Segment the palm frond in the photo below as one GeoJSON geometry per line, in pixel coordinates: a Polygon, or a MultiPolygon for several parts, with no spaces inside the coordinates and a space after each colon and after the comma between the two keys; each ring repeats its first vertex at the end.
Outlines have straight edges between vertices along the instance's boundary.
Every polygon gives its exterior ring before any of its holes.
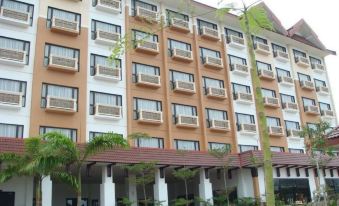
{"type": "Polygon", "coordinates": [[[0,153],[0,162],[9,163],[14,163],[21,160],[23,158],[22,156],[15,153],[0,153]]]}
{"type": "MultiPolygon", "coordinates": [[[[256,34],[260,33],[260,31],[264,29],[272,31],[274,31],[274,28],[272,23],[268,17],[266,12],[265,9],[259,6],[254,6],[246,11],[247,13],[248,21],[249,25],[249,29],[251,33],[256,34]]],[[[246,21],[245,14],[242,14],[239,18],[241,26],[244,31],[246,31],[245,22],[246,21]]]]}
{"type": "Polygon", "coordinates": [[[61,181],[65,183],[70,185],[73,188],[77,190],[79,187],[79,183],[76,177],[73,175],[63,171],[55,171],[51,173],[51,177],[53,177],[53,178],[61,181]]]}

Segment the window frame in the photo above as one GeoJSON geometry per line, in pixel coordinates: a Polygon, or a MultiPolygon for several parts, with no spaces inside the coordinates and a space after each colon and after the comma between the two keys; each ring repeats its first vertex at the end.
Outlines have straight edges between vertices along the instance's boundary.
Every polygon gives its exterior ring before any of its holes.
{"type": "Polygon", "coordinates": [[[261,61],[256,60],[256,63],[257,71],[259,71],[259,68],[258,63],[264,65],[268,67],[264,69],[266,70],[271,71],[274,71],[272,69],[272,65],[261,61]]]}
{"type": "Polygon", "coordinates": [[[202,33],[202,27],[201,23],[208,25],[210,25],[206,27],[216,30],[218,30],[218,25],[214,23],[200,19],[198,18],[197,20],[198,32],[200,36],[202,33]]]}
{"type": "MultiPolygon", "coordinates": [[[[276,91],[271,89],[263,88],[261,88],[261,91],[266,90],[264,91],[273,92],[271,93],[274,95],[270,96],[269,97],[276,98],[277,98],[276,91]]],[[[263,97],[267,97],[267,96],[262,95],[263,97]]],[[[264,94],[263,91],[262,94],[264,94]]]]}
{"type": "Polygon", "coordinates": [[[212,147],[213,144],[224,145],[224,146],[228,151],[228,153],[231,153],[231,144],[227,143],[213,142],[208,142],[208,150],[214,150],[212,147]]]}
{"type": "Polygon", "coordinates": [[[211,126],[210,121],[214,119],[210,118],[210,114],[209,112],[211,111],[222,112],[223,118],[221,121],[227,121],[228,119],[228,114],[226,110],[223,110],[211,108],[205,108],[205,116],[207,124],[207,128],[210,128],[211,126]]]}
{"type": "MultiPolygon", "coordinates": [[[[151,137],[151,139],[157,139],[158,141],[158,147],[156,147],[158,149],[164,149],[164,138],[158,137],[151,137]]],[[[137,140],[136,138],[134,142],[136,147],[141,148],[155,148],[155,147],[142,147],[140,146],[140,142],[142,139],[143,138],[138,138],[137,140]]]]}
{"type": "Polygon", "coordinates": [[[180,71],[175,70],[171,69],[169,71],[169,76],[170,86],[173,91],[176,79],[175,81],[174,77],[174,73],[179,73],[189,75],[190,81],[188,82],[193,83],[195,83],[194,78],[194,74],[180,71]]]}
{"type": "Polygon", "coordinates": [[[98,21],[100,23],[109,25],[115,27],[115,32],[120,34],[121,36],[121,26],[119,25],[114,24],[98,20],[94,19],[91,19],[91,39],[94,40],[96,39],[97,25],[98,21]]]}
{"type": "Polygon", "coordinates": [[[302,57],[307,58],[307,56],[306,52],[301,51],[296,49],[293,49],[293,54],[295,58],[300,57],[302,57]]]}
{"type": "Polygon", "coordinates": [[[122,107],[122,95],[115,94],[109,93],[99,92],[91,90],[90,89],[89,102],[89,115],[94,115],[95,113],[95,107],[96,103],[95,100],[95,96],[96,94],[100,94],[112,96],[115,96],[116,100],[115,105],[110,105],[113,106],[118,106],[122,107]]]}
{"type": "Polygon", "coordinates": [[[157,107],[155,111],[162,112],[162,101],[152,99],[148,99],[137,97],[133,97],[133,120],[137,120],[139,117],[138,110],[139,112],[138,100],[143,100],[152,101],[156,102],[156,107],[157,107]]]}
{"type": "Polygon", "coordinates": [[[54,16],[53,14],[54,10],[58,10],[64,12],[70,13],[75,15],[75,20],[72,20],[78,22],[78,24],[79,36],[81,33],[81,14],[79,13],[74,12],[58,8],[50,6],[49,5],[47,9],[46,24],[46,28],[50,29],[52,26],[52,20],[54,16]],[[51,11],[51,15],[50,13],[51,11]],[[50,16],[52,17],[49,17],[50,16]]]}
{"type": "Polygon", "coordinates": [[[45,42],[44,49],[44,58],[43,63],[46,68],[49,65],[51,52],[51,47],[60,47],[65,49],[69,49],[73,50],[73,57],[65,57],[68,58],[77,58],[77,68],[78,66],[77,72],[81,71],[80,70],[80,49],[73,48],[65,46],[58,45],[45,42]],[[46,54],[46,52],[47,53],[47,57],[46,54]],[[46,51],[47,49],[47,52],[46,51]]]}
{"type": "Polygon", "coordinates": [[[229,54],[228,53],[228,57],[229,65],[234,64],[232,62],[232,58],[235,58],[241,60],[243,64],[241,65],[246,65],[247,67],[247,60],[244,58],[237,56],[229,54]]]}
{"type": "Polygon", "coordinates": [[[321,83],[322,85],[320,86],[327,87],[326,81],[314,78],[314,83],[315,87],[318,87],[320,85],[317,85],[317,82],[321,83]]]}
{"type": "MultiPolygon", "coordinates": [[[[237,129],[238,132],[240,129],[240,125],[243,124],[239,122],[239,118],[238,115],[245,115],[250,117],[250,124],[256,124],[254,115],[250,114],[235,112],[235,117],[237,129]]],[[[248,124],[247,122],[246,124],[248,124]]]]}
{"type": "MultiPolygon", "coordinates": [[[[25,2],[14,0],[9,0],[15,2],[16,2],[20,4],[23,4],[27,6],[27,8],[26,12],[29,13],[30,13],[30,21],[29,25],[31,26],[33,25],[34,11],[34,4],[32,4],[25,2]]],[[[4,0],[0,0],[0,8],[2,8],[4,3],[4,0]]]]}
{"type": "MultiPolygon", "coordinates": [[[[22,107],[25,107],[26,106],[27,90],[27,81],[15,80],[14,79],[0,78],[0,80],[4,80],[16,82],[20,84],[20,91],[18,91],[22,94],[21,98],[22,96],[22,107]],[[24,93],[23,91],[24,89],[24,93]]],[[[11,92],[10,90],[9,92],[11,92]]]]}
{"type": "MultiPolygon", "coordinates": [[[[151,10],[157,12],[158,12],[158,6],[153,4],[148,3],[148,2],[137,0],[132,0],[131,2],[131,6],[132,16],[136,16],[136,9],[137,5],[136,7],[137,2],[139,2],[145,5],[147,5],[151,7],[152,7],[151,10]]],[[[147,9],[147,8],[140,6],[143,8],[147,9]]]]}
{"type": "MultiPolygon", "coordinates": [[[[268,116],[266,116],[266,119],[274,119],[276,121],[277,125],[274,126],[281,127],[282,126],[281,121],[282,120],[278,117],[268,116]]],[[[268,124],[267,126],[269,126],[268,124]]]]}
{"type": "Polygon", "coordinates": [[[320,58],[312,57],[314,56],[309,56],[309,59],[311,64],[316,64],[314,63],[318,64],[323,65],[322,60],[320,58]]]}
{"type": "Polygon", "coordinates": [[[190,142],[194,143],[195,150],[187,150],[190,151],[200,151],[200,145],[199,141],[193,140],[186,140],[178,139],[174,139],[175,149],[178,150],[182,150],[184,149],[179,149],[178,146],[179,144],[177,143],[182,142],[190,142]]]}
{"type": "Polygon", "coordinates": [[[156,34],[149,33],[136,29],[132,29],[132,42],[134,42],[134,49],[136,46],[136,41],[137,41],[136,37],[136,33],[142,33],[148,35],[152,37],[152,42],[157,43],[159,43],[159,36],[156,34]]]}
{"type": "Polygon", "coordinates": [[[169,56],[172,56],[173,54],[173,49],[174,51],[175,47],[173,47],[172,42],[175,42],[183,44],[186,46],[186,51],[192,51],[192,45],[186,42],[181,41],[170,38],[168,38],[167,41],[168,48],[168,52],[169,56]]]}
{"type": "Polygon", "coordinates": [[[275,66],[276,72],[277,77],[282,77],[284,76],[280,75],[278,71],[286,72],[287,73],[287,77],[291,77],[291,71],[276,67],[275,66]]]}
{"type": "Polygon", "coordinates": [[[75,137],[69,137],[73,142],[77,142],[77,133],[78,129],[72,128],[57,127],[51,126],[39,126],[39,134],[41,135],[46,134],[46,129],[48,128],[55,129],[59,129],[70,130],[73,135],[73,132],[75,132],[74,135],[75,133],[75,137]],[[45,131],[41,134],[41,130],[45,131]]]}
{"type": "Polygon", "coordinates": [[[308,106],[316,106],[316,100],[314,99],[309,98],[305,97],[302,97],[302,101],[304,109],[305,112],[305,107],[308,106]],[[312,104],[313,105],[305,105],[305,101],[309,101],[307,100],[311,100],[312,104]]]}
{"type": "Polygon", "coordinates": [[[179,18],[185,21],[189,22],[189,16],[185,14],[175,11],[174,11],[170,9],[166,9],[166,19],[168,24],[170,24],[170,22],[172,18],[176,18],[177,16],[181,16],[184,18],[179,18]],[[170,13],[172,13],[176,16],[171,16],[170,13]]]}
{"type": "Polygon", "coordinates": [[[16,132],[15,130],[16,134],[15,137],[8,137],[8,138],[23,139],[24,131],[24,125],[17,124],[5,123],[1,123],[0,121],[0,125],[11,126],[15,126],[16,128],[16,132]],[[21,134],[20,136],[20,131],[18,130],[21,130],[21,134]]]}
{"type": "Polygon", "coordinates": [[[235,86],[247,87],[246,88],[247,95],[248,94],[252,94],[251,91],[251,87],[247,85],[236,83],[232,82],[231,85],[232,83],[232,92],[235,98],[236,92],[235,86]]]}
{"type": "Polygon", "coordinates": [[[286,94],[280,93],[280,98],[281,104],[286,103],[290,103],[288,102],[283,101],[283,96],[287,97],[291,97],[291,101],[292,99],[291,103],[296,103],[296,99],[295,96],[286,94]]]}
{"type": "Polygon", "coordinates": [[[303,149],[289,148],[288,149],[289,153],[300,154],[304,154],[304,150],[303,149]],[[290,152],[292,151],[296,151],[294,152],[290,152]],[[299,151],[299,153],[296,152],[297,151],[299,151]]]}
{"type": "Polygon", "coordinates": [[[254,145],[250,145],[238,144],[238,149],[240,153],[248,151],[257,151],[258,150],[258,146],[254,145]],[[242,147],[252,147],[253,149],[254,150],[249,150],[243,151],[242,147]]]}
{"type": "Polygon", "coordinates": [[[207,79],[215,81],[218,81],[219,82],[219,86],[221,86],[218,88],[225,89],[225,85],[224,80],[217,79],[205,76],[202,76],[202,80],[204,93],[206,96],[208,92],[207,89],[208,91],[208,87],[206,83],[208,81],[206,81],[207,79]]]}
{"type": "Polygon", "coordinates": [[[301,81],[305,81],[301,79],[303,78],[299,78],[302,77],[304,77],[302,76],[307,77],[308,80],[306,81],[311,81],[311,76],[303,73],[298,72],[297,75],[298,75],[298,79],[301,85],[301,81]]]}
{"type": "Polygon", "coordinates": [[[233,34],[229,34],[229,31],[235,34],[238,34],[234,36],[236,36],[240,38],[243,38],[243,33],[226,27],[224,28],[226,36],[226,37],[230,35],[234,35],[233,34]]]}
{"type": "MultiPolygon", "coordinates": [[[[26,52],[26,57],[25,61],[26,59],[25,65],[29,65],[30,61],[29,62],[30,56],[30,45],[31,45],[30,41],[23,40],[9,37],[5,36],[0,36],[0,38],[2,38],[14,41],[18,41],[24,44],[23,45],[22,51],[26,52]]],[[[12,48],[8,48],[6,49],[10,49],[12,48]]]]}
{"type": "MultiPolygon", "coordinates": [[[[108,59],[110,58],[108,56],[100,55],[94,53],[90,53],[90,60],[89,58],[90,66],[90,76],[95,76],[96,74],[96,57],[100,57],[108,59]],[[93,57],[93,61],[92,59],[93,57]]],[[[122,79],[122,60],[120,59],[116,59],[113,61],[118,62],[119,65],[114,65],[117,63],[112,64],[113,67],[116,67],[120,69],[120,82],[122,79]]]]}
{"type": "Polygon", "coordinates": [[[268,40],[264,38],[252,35],[253,44],[255,45],[257,42],[260,43],[267,45],[268,45],[268,40]]]}
{"type": "Polygon", "coordinates": [[[182,114],[178,114],[176,110],[177,110],[176,107],[177,106],[186,106],[191,107],[191,115],[189,116],[198,116],[197,106],[188,105],[177,103],[171,103],[172,118],[172,122],[175,124],[177,123],[177,119],[176,117],[177,115],[181,115],[182,114]]]}
{"type": "Polygon", "coordinates": [[[285,152],[285,148],[284,147],[276,146],[270,146],[271,152],[276,152],[278,151],[272,151],[272,148],[275,148],[281,150],[279,152],[285,152]]]}

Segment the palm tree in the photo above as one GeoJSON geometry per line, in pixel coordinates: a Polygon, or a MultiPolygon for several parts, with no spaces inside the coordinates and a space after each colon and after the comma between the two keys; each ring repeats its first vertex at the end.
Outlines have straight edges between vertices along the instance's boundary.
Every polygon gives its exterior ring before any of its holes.
{"type": "Polygon", "coordinates": [[[185,199],[179,198],[181,199],[177,199],[175,205],[182,206],[188,206],[190,205],[192,201],[190,199],[189,201],[188,192],[188,181],[195,177],[196,173],[198,172],[197,170],[193,170],[189,168],[185,167],[173,171],[173,176],[178,179],[182,180],[184,182],[185,190],[185,199]]]}

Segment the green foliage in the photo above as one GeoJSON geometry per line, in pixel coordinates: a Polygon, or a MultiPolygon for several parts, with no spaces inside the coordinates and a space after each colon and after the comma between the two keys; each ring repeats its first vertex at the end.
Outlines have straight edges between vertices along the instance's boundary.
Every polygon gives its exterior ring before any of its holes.
{"type": "Polygon", "coordinates": [[[242,15],[239,18],[241,26],[245,32],[247,30],[246,28],[246,24],[245,11],[248,18],[248,24],[250,33],[254,34],[258,34],[262,29],[271,30],[269,31],[274,31],[273,25],[271,21],[270,21],[264,8],[263,8],[259,6],[255,6],[248,9],[249,8],[246,8],[242,15]]]}
{"type": "Polygon", "coordinates": [[[174,202],[174,206],[186,206],[191,204],[192,202],[193,204],[193,200],[187,200],[184,198],[177,198],[179,199],[175,199],[174,202]]]}
{"type": "Polygon", "coordinates": [[[228,201],[228,195],[226,194],[222,194],[214,196],[214,202],[215,206],[223,206],[227,205],[228,201]]]}
{"type": "Polygon", "coordinates": [[[140,132],[137,132],[133,133],[129,135],[128,134],[128,139],[136,140],[139,139],[148,139],[152,138],[151,136],[146,133],[140,132]]]}
{"type": "Polygon", "coordinates": [[[197,174],[198,170],[192,170],[188,168],[184,168],[186,167],[182,168],[181,168],[177,170],[174,170],[173,173],[174,177],[175,177],[181,180],[186,180],[186,181],[191,179],[197,174]]]}
{"type": "Polygon", "coordinates": [[[200,206],[213,206],[211,199],[205,200],[199,197],[195,197],[195,202],[199,203],[200,206]]]}
{"type": "Polygon", "coordinates": [[[241,198],[237,199],[236,204],[238,206],[259,206],[259,200],[255,198],[247,197],[243,197],[245,198],[241,198]]]}
{"type": "Polygon", "coordinates": [[[122,204],[124,206],[132,206],[134,202],[130,201],[127,197],[123,197],[122,200],[118,201],[118,203],[122,204]]]}

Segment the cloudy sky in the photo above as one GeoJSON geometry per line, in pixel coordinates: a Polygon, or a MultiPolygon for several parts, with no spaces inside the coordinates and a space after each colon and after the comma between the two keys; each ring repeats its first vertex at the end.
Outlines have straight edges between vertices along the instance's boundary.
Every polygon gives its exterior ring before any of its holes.
{"type": "MultiPolygon", "coordinates": [[[[339,0],[265,0],[264,1],[280,20],[284,27],[287,29],[291,27],[295,23],[302,18],[308,23],[317,34],[319,38],[328,49],[336,51],[338,54],[337,56],[328,56],[326,59],[326,63],[327,67],[336,110],[339,118],[339,12],[338,13],[339,5],[339,0]]],[[[217,3],[221,0],[197,0],[200,2],[213,6],[217,6],[217,3]]],[[[249,4],[255,1],[252,0],[243,0],[249,4]]],[[[233,2],[228,0],[225,2],[233,2]]],[[[239,0],[233,0],[236,1],[242,2],[239,0]]]]}

